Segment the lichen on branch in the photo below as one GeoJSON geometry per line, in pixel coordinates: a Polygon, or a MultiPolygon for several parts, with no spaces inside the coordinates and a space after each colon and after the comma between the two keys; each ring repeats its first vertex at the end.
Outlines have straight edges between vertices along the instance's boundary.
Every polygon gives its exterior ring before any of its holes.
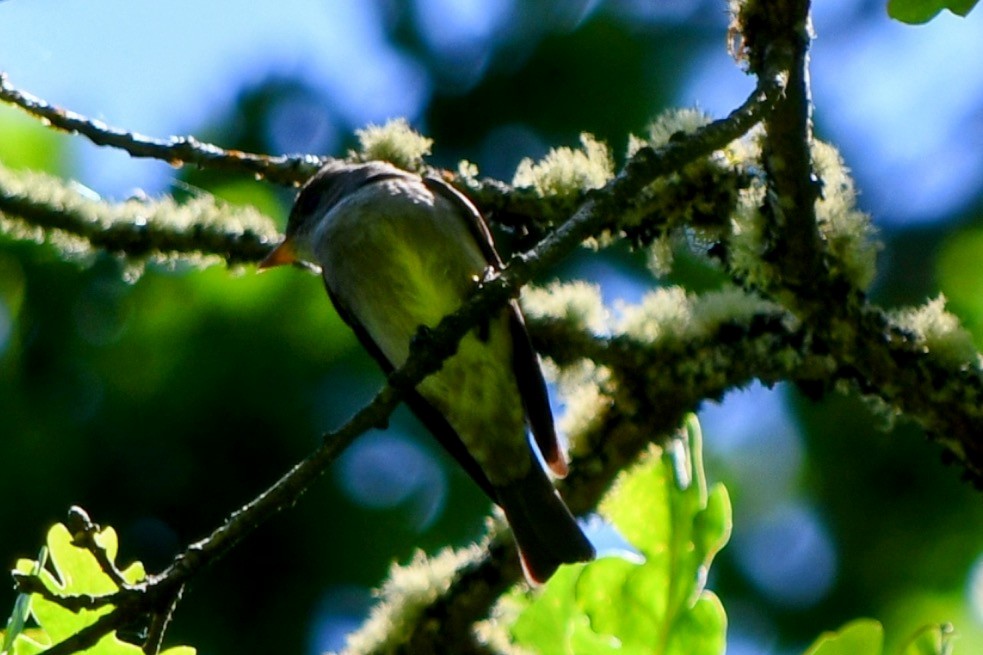
{"type": "Polygon", "coordinates": [[[38,173],[12,171],[0,166],[0,232],[10,237],[49,243],[66,258],[77,260],[89,258],[95,251],[105,251],[125,257],[131,266],[149,262],[163,263],[179,261],[200,265],[223,261],[230,265],[254,261],[262,257],[279,238],[274,222],[253,208],[225,205],[204,193],[181,204],[168,196],[157,200],[137,198],[115,203],[105,201],[80,185],[38,173]]]}

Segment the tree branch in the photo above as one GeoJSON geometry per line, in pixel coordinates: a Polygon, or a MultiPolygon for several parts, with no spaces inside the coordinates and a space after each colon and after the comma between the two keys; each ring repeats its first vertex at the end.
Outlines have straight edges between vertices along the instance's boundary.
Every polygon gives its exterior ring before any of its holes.
{"type": "MultiPolygon", "coordinates": [[[[201,142],[191,136],[158,139],[113,127],[70,110],[57,107],[38,97],[14,87],[4,74],[0,72],[0,100],[18,107],[56,129],[83,136],[96,145],[118,148],[135,157],[158,159],[174,166],[193,165],[199,168],[243,173],[257,176],[279,184],[294,186],[301,184],[331,158],[310,155],[274,156],[223,149],[216,145],[201,142]]],[[[509,185],[494,179],[471,180],[458,177],[448,171],[432,171],[443,177],[448,177],[477,204],[482,211],[493,216],[506,227],[529,227],[542,234],[543,217],[555,217],[563,204],[552,198],[542,198],[530,190],[513,188],[509,185]]],[[[769,105],[777,100],[784,85],[784,77],[777,68],[763,70],[758,87],[748,100],[724,121],[717,121],[725,131],[730,128],[732,136],[720,142],[719,148],[746,132],[762,114],[762,105],[769,105]]],[[[712,130],[704,136],[712,140],[712,130]]]]}
{"type": "Polygon", "coordinates": [[[811,108],[808,68],[810,33],[808,0],[748,0],[741,5],[735,19],[752,72],[782,66],[791,70],[786,92],[765,121],[764,158],[769,191],[763,212],[768,222],[770,250],[763,258],[777,262],[778,284],[763,290],[812,323],[811,339],[823,344],[838,363],[841,376],[852,381],[862,393],[874,394],[918,422],[964,466],[964,475],[983,489],[983,410],[981,406],[983,382],[978,361],[945,362],[916,337],[916,329],[890,320],[881,309],[868,305],[866,296],[832,264],[817,227],[816,205],[823,187],[813,170],[811,108]]]}
{"type": "MultiPolygon", "coordinates": [[[[657,177],[678,169],[697,158],[707,155],[742,135],[758,121],[781,91],[780,81],[774,77],[756,91],[740,109],[692,134],[683,135],[658,150],[643,148],[610,183],[590,197],[574,215],[531,251],[513,256],[500,274],[486,281],[457,312],[444,318],[436,328],[422,331],[414,341],[408,361],[390,376],[388,383],[374,399],[339,429],[324,436],[323,444],[262,494],[232,515],[208,537],[190,546],[162,573],[151,578],[145,585],[145,592],[132,602],[123,602],[98,623],[112,629],[121,624],[112,618],[119,616],[129,617],[173,606],[173,600],[196,573],[217,560],[238,542],[275,514],[297,502],[302,494],[339,454],[360,434],[385,422],[405,391],[439,368],[443,360],[452,354],[456,344],[483,316],[506,303],[533,277],[549,269],[585,239],[602,231],[632,200],[635,193],[657,177]]],[[[500,580],[512,584],[518,571],[517,566],[500,580]]],[[[465,570],[461,579],[469,579],[465,570]]]]}
{"type": "MultiPolygon", "coordinates": [[[[863,329],[854,346],[882,364],[877,379],[866,378],[859,370],[830,355],[830,343],[809,325],[796,320],[788,311],[775,305],[773,309],[758,311],[742,319],[728,318],[698,337],[673,334],[651,343],[630,336],[598,337],[565,320],[531,318],[528,323],[536,349],[565,367],[586,359],[611,370],[614,379],[606,390],[610,400],[602,416],[584,433],[575,435],[578,443],[586,444],[589,455],[572,459],[569,476],[557,484],[573,513],[582,514],[593,510],[617,475],[628,467],[651,443],[661,441],[677,427],[687,412],[696,411],[703,400],[720,398],[725,392],[757,380],[769,386],[784,380],[794,381],[810,395],[845,382],[883,400],[934,433],[948,435],[946,446],[963,456],[967,476],[979,484],[980,446],[978,436],[983,428],[983,377],[979,369],[954,371],[918,345],[906,325],[890,320],[877,308],[867,308],[857,319],[863,329]],[[646,412],[625,410],[644,405],[646,412]]],[[[422,644],[430,647],[469,644],[464,652],[484,653],[469,627],[488,614],[499,597],[521,577],[518,563],[506,540],[498,539],[480,559],[469,562],[406,637],[404,653],[413,653],[422,644]],[[438,618],[442,628],[438,636],[430,628],[438,618]]]]}
{"type": "Polygon", "coordinates": [[[762,155],[768,187],[767,199],[762,211],[766,219],[768,251],[763,258],[776,262],[781,278],[780,283],[792,293],[787,294],[789,302],[796,303],[806,311],[816,311],[820,307],[811,299],[827,297],[829,289],[818,287],[830,278],[823,266],[823,256],[816,216],[816,202],[820,197],[821,183],[815,175],[812,158],[812,109],[809,84],[808,53],[811,38],[809,20],[809,0],[749,0],[741,5],[737,17],[747,48],[748,61],[753,72],[779,67],[790,72],[785,94],[765,121],[765,135],[762,155]]]}
{"type": "Polygon", "coordinates": [[[256,262],[266,255],[279,238],[274,222],[252,208],[223,206],[207,195],[179,205],[169,198],[157,201],[132,200],[116,203],[91,198],[76,187],[46,175],[15,173],[0,166],[0,215],[8,220],[15,220],[14,231],[32,235],[32,227],[48,232],[54,231],[84,240],[92,247],[138,259],[143,258],[169,259],[175,256],[218,255],[229,264],[256,262]]]}
{"type": "Polygon", "coordinates": [[[57,129],[83,136],[97,145],[119,148],[134,157],[158,159],[174,166],[189,164],[202,168],[251,173],[279,184],[297,185],[309,177],[328,160],[310,155],[272,156],[224,149],[201,142],[191,136],[173,137],[166,140],[157,139],[112,127],[102,122],[50,104],[38,97],[17,89],[10,84],[5,74],[0,73],[0,99],[20,108],[57,129]]]}

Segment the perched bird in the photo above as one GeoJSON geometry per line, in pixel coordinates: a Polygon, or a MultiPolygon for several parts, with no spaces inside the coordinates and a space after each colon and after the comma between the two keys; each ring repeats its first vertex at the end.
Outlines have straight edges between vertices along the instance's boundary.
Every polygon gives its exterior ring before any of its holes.
{"type": "MultiPolygon", "coordinates": [[[[303,186],[289,216],[285,239],[259,266],[263,268],[300,261],[319,266],[330,298],[339,314],[387,374],[402,365],[408,358],[411,341],[421,326],[433,327],[460,307],[488,271],[503,266],[482,216],[467,198],[441,180],[420,177],[382,163],[353,164],[332,161],[303,186]]],[[[513,301],[469,332],[439,370],[419,383],[405,398],[412,411],[506,515],[518,547],[526,577],[533,583],[545,582],[561,564],[592,560],[595,552],[537,460],[526,432],[527,423],[545,462],[558,477],[567,474],[567,464],[558,445],[544,379],[517,303],[513,301]]]]}

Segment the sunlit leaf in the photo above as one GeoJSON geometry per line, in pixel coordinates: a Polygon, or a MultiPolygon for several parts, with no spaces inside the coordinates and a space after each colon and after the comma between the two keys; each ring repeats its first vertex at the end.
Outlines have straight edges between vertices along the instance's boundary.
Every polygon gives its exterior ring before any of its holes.
{"type": "MultiPolygon", "coordinates": [[[[883,628],[879,621],[871,619],[857,619],[845,625],[837,631],[822,633],[803,655],[879,655],[883,654],[884,634],[883,628]]],[[[917,631],[901,650],[899,655],[950,655],[953,630],[948,624],[932,624],[924,627],[917,631]]]]}
{"type": "Polygon", "coordinates": [[[932,624],[924,627],[918,631],[904,647],[901,651],[901,655],[949,655],[952,651],[952,639],[954,631],[949,624],[932,624]]]}
{"type": "Polygon", "coordinates": [[[804,654],[806,655],[879,655],[883,648],[883,628],[878,621],[870,619],[857,619],[847,624],[837,631],[823,633],[804,654]]]}
{"type": "Polygon", "coordinates": [[[975,6],[978,0],[888,0],[888,14],[894,19],[911,24],[921,24],[930,21],[944,9],[960,16],[966,16],[975,6]]]}
{"type": "Polygon", "coordinates": [[[617,557],[604,557],[588,565],[563,567],[513,625],[513,636],[519,644],[543,653],[649,653],[689,655],[718,655],[725,651],[726,616],[718,597],[703,587],[708,566],[729,537],[731,526],[730,503],[724,486],[717,484],[708,491],[703,470],[701,433],[694,417],[687,424],[686,436],[665,450],[654,450],[641,462],[621,476],[601,506],[601,512],[644,557],[642,564],[617,557]]]}
{"type": "MultiPolygon", "coordinates": [[[[97,598],[115,593],[119,588],[90,550],[73,544],[71,532],[62,524],[57,524],[48,531],[47,548],[53,570],[32,560],[19,560],[15,567],[18,572],[28,575],[34,575],[53,593],[60,596],[89,596],[97,598]]],[[[30,613],[39,628],[16,636],[13,651],[14,655],[27,655],[39,652],[48,646],[68,638],[94,623],[100,617],[112,611],[113,605],[108,605],[92,610],[85,609],[75,612],[38,594],[30,594],[30,613]]],[[[91,655],[141,655],[143,650],[139,646],[122,640],[113,632],[103,637],[97,644],[85,652],[91,655]]],[[[118,540],[114,528],[107,527],[94,536],[95,541],[105,552],[110,562],[114,562],[118,551],[118,540]]],[[[121,571],[124,580],[132,584],[145,579],[146,573],[142,564],[137,562],[121,571]]],[[[187,647],[177,647],[164,651],[169,655],[193,655],[194,649],[187,647]]]]}

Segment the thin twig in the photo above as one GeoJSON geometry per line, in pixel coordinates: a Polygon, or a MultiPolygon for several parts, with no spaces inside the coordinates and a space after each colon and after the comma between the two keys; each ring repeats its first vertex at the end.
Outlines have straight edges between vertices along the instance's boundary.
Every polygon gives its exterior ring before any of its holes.
{"type": "Polygon", "coordinates": [[[72,537],[72,542],[74,546],[83,548],[89,551],[96,560],[102,570],[116,586],[126,590],[129,586],[122,573],[111,559],[105,547],[98,543],[96,538],[101,531],[101,527],[93,522],[85,510],[78,506],[72,506],[69,511],[66,526],[72,537]]]}
{"type": "Polygon", "coordinates": [[[18,592],[28,594],[35,594],[48,601],[58,605],[73,612],[84,610],[94,610],[116,604],[120,597],[114,594],[99,596],[85,594],[79,595],[68,595],[60,594],[52,590],[37,576],[12,570],[11,575],[14,581],[14,586],[18,592]]]}
{"type": "MultiPolygon", "coordinates": [[[[142,598],[120,604],[112,613],[50,650],[50,655],[88,647],[130,618],[165,603],[171,608],[185,583],[201,569],[224,555],[231,547],[274,514],[294,504],[331,461],[361,433],[383,422],[398,404],[403,390],[410,389],[440,366],[442,361],[452,354],[455,345],[484,315],[507,302],[534,276],[550,268],[585,239],[602,231],[644,186],[702,156],[706,156],[740,136],[756,124],[782,91],[782,80],[777,76],[764,79],[754,94],[734,113],[689,135],[680,135],[658,151],[643,147],[611,182],[591,195],[577,212],[531,251],[512,257],[502,273],[486,282],[458,311],[442,320],[435,329],[423,331],[414,341],[407,363],[392,374],[388,384],[344,426],[324,437],[324,444],[253,501],[232,515],[206,539],[189,546],[163,573],[149,580],[142,598]]],[[[156,156],[190,148],[181,159],[222,156],[192,141],[160,143],[112,130],[14,91],[0,79],[0,95],[64,129],[77,130],[108,145],[146,146],[142,156],[156,156]]],[[[514,572],[502,579],[514,581],[514,572]]]]}
{"type": "Polygon", "coordinates": [[[535,276],[551,268],[585,239],[602,230],[609,220],[630,202],[637,191],[658,177],[679,169],[687,163],[723,147],[753,127],[782,91],[781,77],[775,76],[764,81],[746,102],[729,116],[688,135],[682,135],[657,151],[650,148],[642,148],[620,174],[583,204],[573,217],[552,233],[531,251],[513,256],[501,274],[490,279],[455,313],[444,318],[436,328],[422,332],[414,341],[407,362],[391,375],[388,383],[372,400],[339,429],[324,436],[323,445],[251,502],[233,514],[208,537],[186,549],[155,582],[162,584],[183,584],[199,570],[215,561],[241,539],[274,514],[294,504],[310,485],[357,436],[382,423],[398,404],[403,390],[414,388],[419,381],[437,369],[453,351],[456,343],[485,315],[504,304],[535,276]]]}
{"type": "Polygon", "coordinates": [[[180,601],[183,594],[183,587],[179,587],[163,608],[153,613],[143,648],[145,655],[158,655],[161,649],[165,632],[172,618],[177,605],[180,601]]]}
{"type": "Polygon", "coordinates": [[[119,148],[134,157],[158,159],[174,166],[189,164],[202,168],[249,173],[273,182],[290,186],[299,184],[311,176],[328,159],[311,155],[290,155],[272,156],[225,149],[199,141],[191,136],[157,139],[110,126],[101,121],[89,118],[75,112],[57,107],[36,96],[11,86],[5,74],[0,73],[0,100],[13,104],[57,129],[84,136],[96,145],[119,148]]]}

